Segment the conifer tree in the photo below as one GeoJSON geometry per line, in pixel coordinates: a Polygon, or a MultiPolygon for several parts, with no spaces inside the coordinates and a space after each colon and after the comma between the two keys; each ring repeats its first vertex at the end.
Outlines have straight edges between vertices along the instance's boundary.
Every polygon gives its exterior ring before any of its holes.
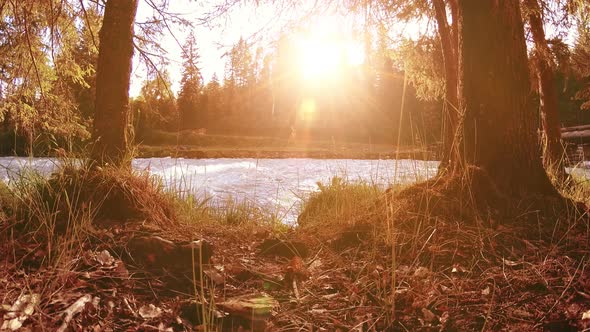
{"type": "Polygon", "coordinates": [[[93,134],[93,139],[95,143],[92,153],[93,160],[100,165],[111,164],[120,165],[128,160],[130,167],[130,160],[125,158],[128,152],[130,141],[129,136],[130,132],[129,89],[133,51],[133,33],[134,21],[138,3],[138,0],[110,0],[106,1],[104,17],[99,36],[100,41],[97,70],[95,112],[93,134]]]}
{"type": "Polygon", "coordinates": [[[198,64],[199,57],[198,50],[196,43],[196,39],[193,31],[191,31],[183,47],[183,68],[180,92],[178,98],[178,106],[180,117],[180,121],[182,129],[191,129],[205,127],[207,118],[205,113],[205,109],[202,104],[202,76],[198,64]]]}

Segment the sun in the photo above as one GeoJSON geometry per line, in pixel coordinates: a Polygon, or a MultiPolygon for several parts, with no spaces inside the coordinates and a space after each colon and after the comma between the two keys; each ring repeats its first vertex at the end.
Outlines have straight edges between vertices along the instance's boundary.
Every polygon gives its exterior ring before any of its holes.
{"type": "Polygon", "coordinates": [[[337,71],[341,61],[341,50],[334,42],[310,39],[304,39],[299,42],[298,46],[300,53],[299,57],[301,73],[304,79],[314,79],[320,77],[333,76],[337,71]]]}
{"type": "Polygon", "coordinates": [[[337,78],[344,68],[358,66],[364,63],[365,59],[365,54],[361,43],[353,41],[342,33],[330,26],[323,25],[309,30],[314,32],[309,32],[297,36],[296,43],[296,48],[298,55],[299,69],[303,79],[307,81],[324,79],[337,78]]]}

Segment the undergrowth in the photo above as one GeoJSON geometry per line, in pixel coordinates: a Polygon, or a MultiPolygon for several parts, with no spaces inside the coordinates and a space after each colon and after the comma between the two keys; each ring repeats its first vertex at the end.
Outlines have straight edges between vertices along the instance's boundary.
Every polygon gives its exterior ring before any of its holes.
{"type": "MultiPolygon", "coordinates": [[[[477,201],[470,196],[471,182],[445,184],[432,180],[406,188],[389,189],[387,193],[363,183],[356,184],[334,179],[329,185],[320,185],[320,192],[310,195],[300,217],[300,233],[325,251],[330,252],[332,270],[346,269],[362,289],[357,292],[367,302],[380,303],[382,318],[400,330],[408,330],[408,326],[437,327],[443,330],[487,330],[518,323],[525,329],[561,330],[565,328],[586,327],[580,318],[587,306],[581,305],[574,291],[582,289],[585,295],[590,287],[582,272],[588,268],[589,234],[587,205],[569,205],[553,198],[535,197],[542,203],[532,204],[527,200],[501,203],[521,209],[519,215],[511,215],[512,210],[499,211],[480,209],[491,201],[477,201]],[[513,313],[511,306],[518,303],[525,304],[523,312],[513,313]],[[574,313],[564,312],[567,306],[577,308],[574,313]],[[469,313],[465,312],[465,305],[471,306],[469,313]],[[569,278],[567,282],[560,282],[561,278],[569,278]]],[[[589,181],[575,176],[557,186],[561,194],[572,201],[588,204],[590,191],[589,181]]],[[[480,183],[480,188],[494,190],[493,184],[480,183]]],[[[491,192],[490,199],[504,199],[491,192]]]]}

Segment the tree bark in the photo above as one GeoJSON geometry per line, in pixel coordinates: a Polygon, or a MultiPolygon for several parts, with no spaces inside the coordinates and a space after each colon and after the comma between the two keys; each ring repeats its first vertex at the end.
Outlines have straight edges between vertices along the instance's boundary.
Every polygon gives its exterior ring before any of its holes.
{"type": "Polygon", "coordinates": [[[536,116],[532,102],[523,25],[518,1],[510,0],[458,0],[459,18],[459,76],[458,91],[459,109],[462,114],[459,130],[461,134],[458,148],[454,151],[451,161],[455,174],[464,174],[470,165],[484,170],[500,192],[508,196],[516,197],[532,193],[554,194],[555,190],[549,180],[543,168],[536,131],[536,116]]]}
{"type": "MultiPolygon", "coordinates": [[[[443,134],[443,147],[440,171],[444,171],[448,165],[453,147],[458,120],[457,76],[457,59],[456,34],[454,39],[447,20],[447,13],[445,4],[443,0],[433,0],[435,11],[435,18],[436,18],[441,45],[445,75],[445,98],[443,106],[443,122],[445,126],[445,130],[443,134]]],[[[453,23],[456,27],[456,11],[451,10],[453,23]]]]}
{"type": "Polygon", "coordinates": [[[129,139],[129,96],[128,92],[129,88],[133,51],[133,26],[138,4],[138,0],[108,0],[106,4],[102,27],[99,34],[100,42],[97,68],[96,83],[95,116],[94,120],[93,137],[95,144],[92,151],[92,158],[99,165],[113,164],[120,165],[125,161],[125,157],[128,151],[129,139]]]}
{"type": "Polygon", "coordinates": [[[555,79],[555,75],[550,65],[550,50],[546,39],[541,16],[541,9],[537,0],[524,0],[524,4],[527,8],[528,14],[528,20],[535,46],[536,52],[535,61],[539,87],[540,106],[543,135],[543,156],[545,167],[554,169],[557,173],[558,177],[563,177],[565,174],[563,163],[564,151],[561,142],[561,127],[559,119],[558,100],[555,79]]]}

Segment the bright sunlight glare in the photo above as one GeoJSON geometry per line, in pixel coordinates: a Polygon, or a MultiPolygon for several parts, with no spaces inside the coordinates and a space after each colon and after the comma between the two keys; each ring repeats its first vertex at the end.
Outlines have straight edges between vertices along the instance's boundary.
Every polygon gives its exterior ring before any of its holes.
{"type": "Polygon", "coordinates": [[[365,54],[361,43],[346,37],[338,28],[339,21],[335,18],[333,19],[326,19],[310,28],[307,33],[302,33],[298,36],[296,45],[298,52],[300,71],[304,80],[311,80],[335,78],[340,74],[343,68],[353,66],[358,66],[364,63],[365,59],[365,54]]]}

